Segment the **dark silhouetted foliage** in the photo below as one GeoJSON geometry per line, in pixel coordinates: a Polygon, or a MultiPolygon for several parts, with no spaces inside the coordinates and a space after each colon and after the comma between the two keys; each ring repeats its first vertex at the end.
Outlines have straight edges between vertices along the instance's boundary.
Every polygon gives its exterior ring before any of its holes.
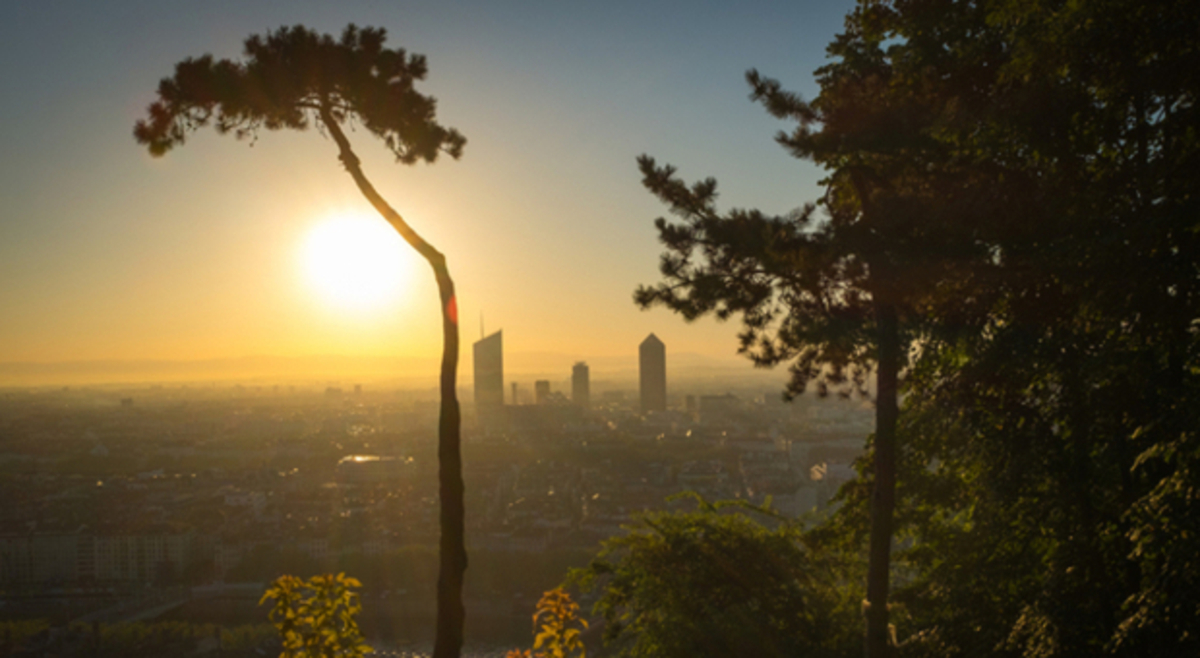
{"type": "Polygon", "coordinates": [[[433,162],[441,151],[458,158],[466,141],[457,131],[440,126],[435,120],[435,100],[416,91],[413,84],[424,79],[428,69],[423,56],[384,47],[386,31],[379,28],[360,28],[350,25],[337,40],[299,26],[282,28],[263,37],[255,34],[245,41],[245,61],[215,60],[210,54],[177,63],[174,77],[160,81],[157,100],[148,107],[148,119],[136,122],[135,138],[154,154],[161,155],[185,142],[188,133],[211,124],[222,134],[231,132],[239,138],[254,137],[258,130],[307,129],[327,109],[339,123],[349,119],[359,122],[387,145],[401,163],[433,162]]]}
{"type": "Polygon", "coordinates": [[[438,624],[434,654],[439,658],[453,658],[461,652],[464,613],[462,601],[463,574],[466,568],[460,441],[460,413],[455,391],[458,354],[458,323],[455,290],[444,255],[422,239],[376,190],[365,175],[341,124],[356,121],[384,142],[401,163],[433,162],[441,151],[458,158],[466,141],[457,131],[443,127],[435,121],[435,100],[416,91],[413,84],[426,76],[425,58],[399,49],[384,49],[385,30],[348,26],[338,39],[297,26],[246,39],[244,61],[216,60],[207,55],[178,63],[173,77],[160,81],[157,100],[148,107],[148,118],[137,122],[133,136],[156,157],[183,143],[190,132],[212,124],[219,133],[233,133],[239,138],[256,137],[259,130],[304,129],[315,123],[337,143],[340,159],[367,200],[433,268],[441,300],[443,347],[440,388],[442,404],[439,428],[439,490],[442,528],[438,596],[438,624]]]}
{"type": "MultiPolygon", "coordinates": [[[[827,167],[826,194],[817,204],[788,217],[772,218],[750,211],[715,212],[712,180],[688,188],[646,157],[641,162],[646,182],[684,221],[660,221],[664,282],[636,294],[641,304],[663,303],[690,318],[707,312],[743,318],[742,349],[761,365],[791,362],[793,395],[815,378],[819,387],[850,380],[861,386],[864,363],[882,366],[880,322],[869,306],[888,299],[896,310],[907,407],[893,447],[879,425],[862,479],[844,489],[840,514],[811,537],[828,548],[857,552],[870,533],[870,562],[879,563],[883,448],[894,449],[898,473],[897,528],[904,540],[897,616],[902,652],[909,655],[1195,655],[1200,637],[1197,562],[1200,336],[1200,124],[1196,40],[1200,17],[1188,2],[860,2],[829,50],[835,61],[818,72],[821,94],[809,103],[751,71],[752,96],[798,127],[778,140],[794,154],[827,167]]],[[[884,654],[882,623],[868,619],[870,655],[884,654]]]]}

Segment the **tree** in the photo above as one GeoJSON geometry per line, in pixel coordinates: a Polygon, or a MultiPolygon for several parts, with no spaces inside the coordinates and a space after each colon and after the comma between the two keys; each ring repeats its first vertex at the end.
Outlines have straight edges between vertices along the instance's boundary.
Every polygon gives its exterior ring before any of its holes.
{"type": "Polygon", "coordinates": [[[260,599],[260,605],[270,600],[275,602],[269,616],[279,633],[283,648],[282,658],[361,658],[372,650],[365,643],[355,618],[361,609],[357,594],[351,589],[362,585],[356,579],[347,577],[343,574],[313,576],[307,582],[295,576],[282,576],[275,580],[260,599]]]}
{"type": "Polygon", "coordinates": [[[435,121],[435,100],[415,90],[414,83],[425,78],[427,69],[425,57],[383,47],[386,31],[349,25],[338,40],[301,27],[283,28],[263,36],[255,35],[245,40],[245,61],[214,60],[209,54],[177,63],[174,76],[160,81],[157,100],[148,107],[148,117],[136,123],[133,136],[156,157],[183,143],[189,133],[212,123],[219,133],[234,133],[238,138],[255,137],[259,130],[305,129],[314,124],[329,134],[339,149],[339,159],[367,200],[433,268],[440,294],[443,342],[440,382],[441,403],[438,450],[441,531],[437,631],[434,654],[438,658],[449,658],[461,652],[463,619],[462,586],[467,560],[464,542],[464,512],[460,441],[460,412],[455,392],[459,342],[456,295],[444,255],[427,242],[380,196],[366,176],[342,128],[343,122],[356,121],[385,143],[401,163],[434,162],[441,152],[458,158],[466,141],[457,131],[443,127],[435,121]]]}
{"type": "MultiPolygon", "coordinates": [[[[872,445],[869,557],[866,600],[866,654],[875,657],[888,654],[888,605],[890,553],[895,502],[899,376],[914,345],[930,333],[962,324],[974,307],[960,302],[989,268],[990,248],[980,227],[996,215],[974,182],[982,172],[959,164],[931,133],[947,110],[946,97],[919,77],[906,77],[885,43],[887,36],[871,28],[872,3],[865,3],[847,19],[847,31],[828,48],[837,61],[817,71],[821,94],[809,103],[753,70],[746,74],[755,98],[777,117],[797,122],[796,130],[777,138],[793,155],[815,162],[829,171],[824,198],[784,217],[769,217],[757,211],[716,211],[716,182],[711,179],[689,186],[674,177],[674,169],[643,155],[639,162],[645,186],[684,220],[679,223],[655,222],[666,249],[660,267],[664,282],[637,290],[634,298],[642,307],[662,303],[690,320],[710,312],[720,319],[741,315],[740,350],[762,367],[791,362],[787,396],[801,394],[812,381],[823,395],[831,385],[866,394],[866,377],[874,369],[876,421],[872,445]]],[[[1007,185],[992,193],[1008,193],[1007,185]]]]}
{"type": "MultiPolygon", "coordinates": [[[[897,412],[896,383],[902,352],[895,298],[883,290],[885,281],[863,256],[845,244],[832,223],[817,224],[812,205],[788,217],[768,217],[756,211],[734,210],[724,217],[715,209],[716,183],[711,178],[689,187],[674,177],[674,169],[643,155],[639,160],[644,185],[684,219],[684,224],[671,224],[661,217],[655,222],[667,250],[659,265],[665,281],[656,286],[638,288],[634,299],[644,307],[662,303],[690,320],[712,311],[720,320],[739,314],[744,318],[739,350],[764,367],[792,360],[788,395],[800,394],[813,379],[823,393],[830,382],[836,385],[847,383],[847,374],[858,389],[865,390],[865,378],[871,361],[877,362],[875,456],[873,514],[872,564],[877,565],[868,578],[868,643],[886,643],[887,568],[894,497],[894,435],[897,412]]],[[[882,649],[868,655],[882,655],[882,649]]]]}
{"type": "Polygon", "coordinates": [[[844,571],[832,561],[837,556],[810,551],[799,528],[764,509],[730,503],[708,503],[694,494],[699,504],[693,512],[647,512],[638,518],[628,534],[606,539],[598,556],[585,568],[572,571],[567,580],[587,591],[600,593],[594,610],[605,619],[604,642],[621,656],[687,657],[702,656],[849,656],[856,643],[858,604],[839,578],[844,571]]]}
{"type": "MultiPolygon", "coordinates": [[[[914,430],[914,447],[978,477],[942,478],[941,487],[989,502],[971,511],[971,526],[939,523],[933,515],[951,506],[927,489],[914,491],[914,504],[927,507],[918,528],[927,550],[913,556],[926,576],[912,589],[912,599],[931,612],[925,621],[957,633],[960,647],[968,626],[987,617],[1010,649],[1047,654],[1195,655],[1195,511],[1197,507],[1197,318],[1200,314],[1196,179],[1200,163],[1196,79],[1178,73],[1195,65],[1194,38],[1198,18],[1186,3],[992,3],[984,7],[994,20],[981,26],[1004,46],[1005,57],[992,63],[991,106],[954,134],[989,159],[1007,161],[1039,182],[1031,195],[1050,210],[1040,230],[1016,232],[1002,243],[1010,269],[989,332],[934,349],[911,399],[923,420],[914,430]],[[990,563],[990,568],[1025,572],[1005,611],[947,614],[970,588],[959,585],[930,598],[948,579],[949,571],[990,563]],[[999,527],[1032,539],[1019,554],[1001,557],[974,537],[982,527],[999,527]]],[[[895,25],[916,41],[913,16],[897,11],[895,25]]],[[[926,52],[946,49],[925,29],[926,52]]]]}
{"type": "Polygon", "coordinates": [[[537,604],[533,619],[535,638],[533,648],[524,650],[511,650],[506,653],[506,658],[586,658],[586,650],[581,637],[582,631],[588,629],[588,621],[578,617],[579,605],[573,601],[568,592],[562,586],[544,592],[537,604]]]}
{"type": "MultiPolygon", "coordinates": [[[[1196,17],[1187,4],[998,2],[867,3],[852,17],[859,31],[885,40],[895,86],[920,84],[948,100],[928,136],[979,173],[970,186],[1000,210],[978,233],[993,255],[985,284],[969,287],[967,323],[922,334],[909,376],[900,443],[898,529],[914,546],[899,555],[915,578],[896,595],[916,629],[904,650],[914,655],[1196,655],[1196,517],[1200,505],[1197,436],[1200,274],[1196,184],[1199,160],[1196,78],[1178,74],[1194,66],[1196,17]],[[1021,195],[996,194],[1016,181],[1021,195]]],[[[869,500],[861,487],[847,489],[839,522],[860,529],[869,500]]],[[[910,153],[932,181],[948,169],[925,153],[910,153]]]]}
{"type": "MultiPolygon", "coordinates": [[[[884,334],[872,339],[869,305],[892,293],[906,358],[905,407],[894,442],[897,527],[910,547],[899,553],[910,581],[898,590],[899,615],[913,628],[902,649],[911,655],[1194,655],[1197,649],[1197,512],[1200,508],[1200,323],[1199,116],[1196,64],[1197,12],[1187,2],[862,1],[830,49],[836,60],[818,72],[821,94],[809,103],[752,72],[753,96],[799,127],[778,139],[797,156],[814,160],[829,171],[819,224],[810,209],[779,219],[741,210],[719,215],[713,208],[714,182],[687,187],[644,158],[647,185],[685,219],[681,225],[661,222],[664,284],[638,292],[642,303],[663,303],[691,318],[706,312],[744,316],[743,349],[764,366],[792,360],[794,394],[825,365],[835,378],[856,349],[876,349],[882,373],[884,334]]],[[[889,463],[877,428],[873,463],[863,465],[865,478],[842,490],[842,510],[812,538],[870,536],[869,612],[884,616],[875,592],[886,591],[886,552],[876,550],[887,530],[880,481],[889,463]]],[[[882,619],[868,619],[868,654],[882,652],[882,619]]]]}

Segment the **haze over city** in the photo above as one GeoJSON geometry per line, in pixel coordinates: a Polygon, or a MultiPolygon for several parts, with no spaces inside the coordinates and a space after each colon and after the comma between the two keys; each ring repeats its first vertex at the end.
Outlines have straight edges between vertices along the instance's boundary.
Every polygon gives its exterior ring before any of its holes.
{"type": "Polygon", "coordinates": [[[1200,656],[1200,76],[1200,17],[1195,0],[858,0],[779,2],[408,2],[402,1],[16,2],[0,13],[0,501],[0,655],[61,657],[335,655],[351,658],[682,658],[744,656],[1076,658],[1200,656]]]}
{"type": "MultiPolygon", "coordinates": [[[[210,3],[182,6],[135,2],[8,3],[0,12],[0,71],[9,89],[21,89],[0,107],[0,198],[4,199],[0,230],[0,385],[255,377],[364,376],[434,380],[440,337],[432,273],[368,207],[338,163],[334,143],[318,131],[264,131],[252,142],[220,137],[210,130],[192,135],[187,148],[153,160],[132,139],[131,128],[176,60],[205,53],[237,59],[246,35],[297,23],[335,34],[348,23],[387,28],[389,45],[428,56],[429,76],[418,88],[437,97],[439,122],[460,130],[468,140],[462,159],[402,166],[363,129],[349,134],[369,176],[419,231],[446,253],[457,281],[464,342],[503,328],[510,372],[564,373],[576,359],[591,360],[596,373],[635,369],[635,346],[651,331],[661,336],[678,363],[749,373],[750,363],[735,356],[737,325],[704,320],[688,325],[666,310],[639,311],[630,299],[636,285],[657,282],[658,243],[652,221],[667,210],[641,187],[634,158],[644,152],[676,165],[687,178],[719,177],[722,207],[751,206],[782,214],[818,196],[818,169],[789,157],[771,138],[783,126],[748,100],[744,72],[754,66],[808,95],[829,38],[838,31],[850,2],[756,3],[752,8],[684,3],[610,3],[568,6],[555,3],[210,3]]],[[[469,355],[460,376],[470,380],[469,355]]]]}

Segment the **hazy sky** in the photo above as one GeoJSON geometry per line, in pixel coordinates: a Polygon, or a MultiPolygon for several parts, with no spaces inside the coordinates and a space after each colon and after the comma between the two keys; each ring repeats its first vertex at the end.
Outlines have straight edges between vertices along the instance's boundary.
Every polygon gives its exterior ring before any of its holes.
{"type": "Polygon", "coordinates": [[[684,178],[718,177],[722,204],[782,213],[815,198],[820,171],[790,157],[772,139],[783,125],[748,100],[743,74],[751,66],[810,97],[827,46],[852,2],[680,2],[128,1],[84,2],[9,0],[0,5],[0,341],[0,362],[49,362],[106,359],[202,359],[265,355],[437,356],[441,340],[434,281],[426,265],[398,246],[406,278],[388,304],[356,309],[334,304],[314,284],[304,256],[314,230],[339,213],[371,212],[337,161],[335,145],[316,131],[262,133],[254,145],[206,130],[162,159],[151,159],[130,135],[159,81],[184,56],[239,57],[244,37],[294,23],[336,34],[348,23],[387,28],[391,45],[428,56],[430,74],[420,89],[437,97],[439,119],[469,139],[462,160],[402,166],[361,130],[350,135],[369,178],[418,231],[446,254],[458,286],[464,343],[464,375],[482,314],[488,331],[503,328],[507,353],[551,352],[568,361],[628,354],[652,330],[676,353],[732,356],[737,325],[703,321],[690,326],[666,310],[639,311],[630,299],[637,284],[656,282],[659,247],[652,221],[666,210],[641,187],[634,157],[644,152],[677,166],[684,178]]]}

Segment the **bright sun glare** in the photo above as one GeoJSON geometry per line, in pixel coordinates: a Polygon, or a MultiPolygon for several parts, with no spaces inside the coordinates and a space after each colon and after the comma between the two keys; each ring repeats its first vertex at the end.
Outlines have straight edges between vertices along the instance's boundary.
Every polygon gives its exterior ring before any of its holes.
{"type": "Polygon", "coordinates": [[[353,310],[377,309],[398,301],[405,290],[411,270],[410,246],[381,218],[367,215],[345,213],[330,217],[313,227],[304,241],[302,259],[307,279],[326,301],[342,309],[353,310]]]}

